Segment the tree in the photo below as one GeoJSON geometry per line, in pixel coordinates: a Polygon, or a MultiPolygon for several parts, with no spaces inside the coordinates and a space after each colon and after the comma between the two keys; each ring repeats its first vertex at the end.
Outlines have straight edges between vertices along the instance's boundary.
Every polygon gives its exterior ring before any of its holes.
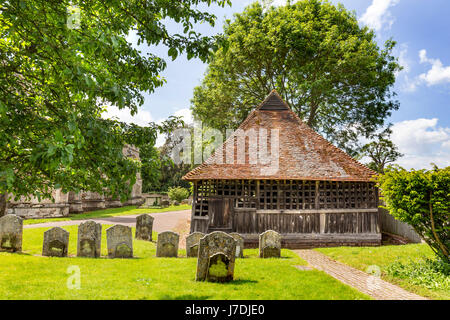
{"type": "Polygon", "coordinates": [[[411,225],[414,229],[426,242],[436,254],[446,263],[450,262],[450,176],[450,167],[440,169],[436,166],[431,170],[413,170],[409,172],[398,166],[390,166],[385,171],[385,175],[378,175],[378,183],[387,206],[386,207],[394,217],[411,225]]]}
{"type": "MultiPolygon", "coordinates": [[[[174,161],[173,151],[176,146],[181,143],[184,137],[179,137],[169,132],[166,136],[166,140],[163,146],[159,149],[160,153],[161,165],[160,191],[168,191],[170,187],[178,187],[189,188],[190,186],[189,182],[182,180],[183,176],[194,168],[193,162],[189,161],[174,161]]],[[[187,124],[182,124],[176,129],[187,129],[192,135],[193,127],[187,124]]]]}
{"type": "Polygon", "coordinates": [[[219,48],[211,60],[201,85],[195,88],[191,106],[194,116],[208,126],[222,130],[227,128],[234,129],[247,117],[249,113],[274,87],[299,116],[310,126],[340,147],[355,155],[355,145],[360,135],[369,137],[399,105],[392,90],[395,80],[395,73],[401,68],[391,53],[396,43],[390,39],[381,50],[377,44],[374,32],[366,27],[360,27],[354,13],[348,11],[341,5],[334,6],[329,1],[303,0],[284,6],[264,8],[258,1],[247,7],[243,13],[235,14],[233,21],[227,20],[224,27],[224,45],[219,48]]]}
{"type": "Polygon", "coordinates": [[[380,133],[372,136],[374,140],[366,144],[361,148],[360,153],[361,156],[368,156],[371,160],[367,166],[373,170],[379,173],[384,173],[385,166],[396,161],[399,158],[403,156],[398,150],[397,146],[392,142],[389,138],[392,132],[389,126],[380,133]]]}
{"type": "Polygon", "coordinates": [[[0,194],[13,193],[16,197],[21,196],[51,197],[50,190],[61,187],[63,192],[85,190],[106,193],[111,196],[126,199],[129,195],[139,166],[138,162],[123,156],[122,149],[127,142],[139,146],[153,142],[159,127],[152,123],[146,128],[101,119],[106,104],[128,109],[134,114],[143,102],[142,92],[151,92],[165,82],[160,75],[166,65],[164,60],[152,54],[144,56],[125,39],[132,30],[136,32],[139,43],[167,45],[169,54],[173,59],[184,51],[188,58],[197,57],[205,61],[219,39],[204,37],[194,31],[194,23],[204,22],[214,25],[215,16],[197,9],[197,5],[214,3],[224,6],[229,0],[130,0],[124,1],[84,0],[67,1],[31,0],[0,1],[0,194]],[[173,20],[184,28],[182,34],[169,34],[165,26],[166,20],[173,20]]]}
{"type": "MultiPolygon", "coordinates": [[[[141,145],[139,156],[140,156],[141,165],[142,191],[146,193],[154,191],[162,191],[161,181],[163,177],[163,169],[167,164],[167,160],[161,153],[159,149],[154,146],[154,143],[141,145]]],[[[174,129],[185,126],[184,121],[179,117],[172,116],[162,123],[159,133],[165,135],[169,135],[174,129]]]]}
{"type": "Polygon", "coordinates": [[[174,201],[180,202],[188,198],[189,196],[189,190],[181,187],[169,187],[168,191],[168,195],[171,200],[176,200],[174,201]]]}
{"type": "Polygon", "coordinates": [[[140,157],[142,164],[141,168],[142,188],[142,193],[147,193],[153,191],[159,191],[160,189],[161,169],[162,163],[161,165],[160,153],[158,149],[154,146],[150,146],[140,151],[140,157]]]}

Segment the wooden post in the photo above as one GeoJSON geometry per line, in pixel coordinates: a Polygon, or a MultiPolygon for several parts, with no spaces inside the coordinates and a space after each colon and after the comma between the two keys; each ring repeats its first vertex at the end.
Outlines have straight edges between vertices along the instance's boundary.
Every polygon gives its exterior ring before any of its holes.
{"type": "Polygon", "coordinates": [[[255,192],[256,196],[256,205],[255,205],[257,209],[261,209],[260,206],[260,180],[256,180],[256,188],[255,192]]]}
{"type": "Polygon", "coordinates": [[[321,213],[320,216],[320,234],[325,233],[325,229],[326,217],[325,213],[321,213]]]}
{"type": "Polygon", "coordinates": [[[315,209],[319,209],[319,181],[316,181],[315,186],[315,209]]]}

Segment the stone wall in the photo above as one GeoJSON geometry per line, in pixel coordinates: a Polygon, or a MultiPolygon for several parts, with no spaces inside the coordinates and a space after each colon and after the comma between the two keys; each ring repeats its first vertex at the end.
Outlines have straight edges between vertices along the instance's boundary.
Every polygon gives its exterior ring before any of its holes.
{"type": "MultiPolygon", "coordinates": [[[[115,207],[121,207],[127,205],[139,205],[143,202],[142,193],[142,181],[140,173],[138,172],[136,182],[132,188],[131,196],[129,200],[123,203],[116,199],[109,198],[97,193],[88,191],[83,191],[77,194],[76,192],[62,193],[60,189],[54,190],[52,194],[54,201],[47,199],[40,201],[36,198],[27,199],[23,196],[17,201],[12,200],[8,202],[7,213],[14,214],[26,219],[33,218],[41,218],[64,217],[69,215],[69,213],[79,213],[96,210],[115,207]]],[[[139,150],[135,147],[127,145],[123,150],[124,155],[139,159],[139,150]]]]}

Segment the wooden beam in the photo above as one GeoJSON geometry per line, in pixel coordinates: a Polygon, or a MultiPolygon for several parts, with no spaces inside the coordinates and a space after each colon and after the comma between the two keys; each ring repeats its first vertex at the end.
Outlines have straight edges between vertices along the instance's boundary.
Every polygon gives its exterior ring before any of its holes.
{"type": "Polygon", "coordinates": [[[308,213],[309,214],[311,213],[316,214],[339,213],[374,213],[378,212],[378,208],[372,208],[370,209],[322,209],[316,210],[316,209],[294,210],[256,210],[257,215],[258,214],[281,214],[279,213],[286,214],[304,214],[308,213]]]}

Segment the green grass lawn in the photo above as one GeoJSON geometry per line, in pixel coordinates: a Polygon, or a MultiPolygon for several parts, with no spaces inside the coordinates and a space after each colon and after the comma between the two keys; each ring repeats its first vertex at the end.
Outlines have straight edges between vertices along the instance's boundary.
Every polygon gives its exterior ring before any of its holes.
{"type": "Polygon", "coordinates": [[[392,245],[376,247],[347,247],[325,248],[315,249],[336,260],[361,270],[365,272],[370,265],[377,265],[382,270],[382,279],[398,285],[411,292],[434,299],[450,299],[450,291],[443,289],[432,289],[428,288],[423,285],[414,285],[407,279],[403,279],[387,274],[387,268],[395,262],[401,262],[405,264],[414,261],[420,261],[426,258],[430,258],[434,259],[434,255],[430,248],[425,244],[410,244],[406,245],[392,245]]]}
{"type": "Polygon", "coordinates": [[[90,219],[97,218],[104,218],[116,216],[130,215],[134,215],[148,213],[154,213],[174,211],[187,210],[191,209],[191,205],[180,205],[176,206],[170,206],[166,208],[143,209],[139,209],[135,206],[127,206],[118,208],[114,208],[98,210],[79,214],[71,214],[67,217],[59,218],[33,219],[29,219],[24,221],[24,225],[61,221],[76,220],[90,219]]]}
{"type": "MultiPolygon", "coordinates": [[[[249,249],[244,252],[246,258],[236,260],[235,273],[235,280],[225,284],[202,282],[195,282],[196,264],[197,258],[184,258],[185,251],[180,249],[179,258],[155,258],[155,243],[135,240],[133,244],[135,259],[110,259],[103,257],[99,259],[75,258],[76,248],[77,226],[63,227],[70,232],[69,253],[71,257],[65,258],[41,257],[43,232],[49,228],[25,229],[23,237],[23,254],[0,253],[0,299],[368,299],[369,297],[343,284],[320,271],[301,271],[293,266],[306,264],[293,251],[282,249],[282,259],[257,259],[258,249],[249,249]],[[69,275],[66,270],[71,266],[79,266],[81,273],[81,289],[68,289],[66,285],[69,275]]],[[[106,231],[107,226],[103,226],[102,254],[106,255],[106,231]]]]}

